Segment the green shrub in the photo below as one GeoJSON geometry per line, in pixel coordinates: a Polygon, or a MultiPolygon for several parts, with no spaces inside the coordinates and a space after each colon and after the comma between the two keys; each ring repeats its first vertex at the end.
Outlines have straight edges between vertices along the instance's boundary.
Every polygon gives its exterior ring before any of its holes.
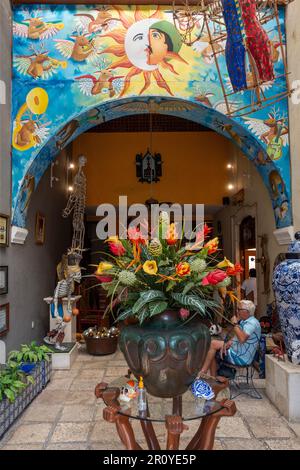
{"type": "Polygon", "coordinates": [[[8,363],[12,360],[20,364],[24,362],[32,362],[49,361],[49,355],[52,351],[46,345],[38,346],[34,340],[29,345],[23,344],[21,347],[20,351],[15,350],[10,352],[8,356],[8,363]]]}
{"type": "Polygon", "coordinates": [[[31,383],[34,383],[34,380],[32,376],[27,376],[19,370],[19,364],[15,362],[10,361],[3,370],[0,371],[0,401],[6,398],[11,402],[14,402],[17,395],[27,386],[31,383]]]}

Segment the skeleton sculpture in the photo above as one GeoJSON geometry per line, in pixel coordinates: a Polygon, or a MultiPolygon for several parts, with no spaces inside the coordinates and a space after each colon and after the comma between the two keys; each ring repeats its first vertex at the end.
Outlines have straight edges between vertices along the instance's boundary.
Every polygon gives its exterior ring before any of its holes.
{"type": "Polygon", "coordinates": [[[80,156],[78,161],[79,165],[78,171],[74,179],[73,186],[73,190],[70,196],[66,207],[63,212],[63,217],[68,217],[73,210],[73,231],[72,246],[71,248],[72,252],[78,252],[80,255],[83,249],[85,228],[84,223],[85,202],[86,196],[86,178],[83,169],[86,163],[86,157],[80,156]]]}
{"type": "Polygon", "coordinates": [[[79,264],[73,266],[67,266],[67,274],[66,278],[59,281],[55,289],[54,296],[54,317],[59,317],[58,306],[58,300],[64,298],[62,297],[67,297],[68,301],[67,306],[67,311],[70,316],[72,313],[72,309],[71,296],[74,291],[75,287],[75,282],[81,282],[81,270],[79,264]]]}

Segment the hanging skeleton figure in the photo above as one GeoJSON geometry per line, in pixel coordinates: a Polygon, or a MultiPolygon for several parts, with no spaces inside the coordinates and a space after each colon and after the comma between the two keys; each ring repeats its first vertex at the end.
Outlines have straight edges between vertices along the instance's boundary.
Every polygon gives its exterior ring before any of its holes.
{"type": "Polygon", "coordinates": [[[73,253],[81,254],[83,250],[85,229],[84,222],[85,203],[86,197],[86,178],[83,169],[86,163],[86,156],[80,156],[78,160],[79,167],[74,179],[73,184],[73,190],[70,196],[66,207],[63,212],[63,217],[68,217],[73,210],[73,232],[72,245],[71,249],[73,253]]]}

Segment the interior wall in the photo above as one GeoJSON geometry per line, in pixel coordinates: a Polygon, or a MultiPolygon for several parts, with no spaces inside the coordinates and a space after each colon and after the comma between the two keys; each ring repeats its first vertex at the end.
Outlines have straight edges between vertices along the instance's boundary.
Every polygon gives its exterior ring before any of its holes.
{"type": "Polygon", "coordinates": [[[32,198],[28,213],[28,227],[29,233],[24,245],[11,244],[9,248],[5,249],[6,253],[5,262],[9,267],[9,295],[0,297],[1,303],[10,302],[10,321],[9,332],[2,338],[6,344],[7,352],[33,340],[41,341],[49,328],[49,320],[48,305],[43,301],[44,297],[51,296],[54,292],[56,277],[56,266],[62,255],[70,245],[71,229],[70,219],[64,219],[61,213],[67,202],[66,180],[66,160],[65,153],[63,152],[58,158],[59,163],[55,168],[55,176],[60,179],[50,189],[50,169],[45,173],[32,198]],[[35,243],[35,226],[37,211],[46,217],[45,230],[45,242],[42,246],[35,243]]]}
{"type": "MultiPolygon", "coordinates": [[[[0,84],[1,88],[0,107],[0,140],[1,144],[0,163],[0,213],[10,215],[11,205],[11,142],[9,125],[11,118],[11,106],[10,102],[11,88],[11,9],[9,0],[1,0],[0,5],[0,39],[1,49],[0,72],[0,84]]],[[[0,265],[8,265],[8,248],[0,248],[0,265]]],[[[3,342],[0,346],[1,353],[0,356],[0,364],[3,360],[5,355],[3,342]]],[[[8,296],[0,295],[0,305],[8,302],[8,296]]],[[[4,339],[0,336],[0,342],[4,339]]]]}
{"type": "Polygon", "coordinates": [[[231,156],[232,145],[229,140],[213,132],[160,132],[152,134],[152,147],[153,153],[161,153],[163,164],[161,181],[153,184],[151,189],[149,183],[140,183],[136,177],[135,158],[138,153],[145,153],[149,147],[150,137],[149,133],[88,133],[80,135],[73,143],[73,154],[75,158],[82,153],[87,157],[86,173],[87,177],[87,206],[96,206],[104,202],[118,205],[119,195],[128,195],[128,204],[145,201],[151,196],[160,201],[167,201],[183,203],[222,205],[222,198],[228,194],[227,186],[229,182],[226,165],[231,156]]]}
{"type": "Polygon", "coordinates": [[[244,187],[245,193],[244,203],[240,206],[235,206],[231,204],[217,213],[215,217],[215,225],[217,230],[218,222],[221,224],[224,252],[225,256],[234,261],[238,261],[235,252],[234,240],[232,236],[232,226],[239,224],[242,219],[248,215],[256,216],[256,224],[257,258],[261,257],[260,236],[264,234],[268,235],[268,253],[270,264],[270,271],[269,284],[270,290],[269,294],[264,294],[264,280],[261,265],[257,264],[258,305],[258,315],[260,316],[264,314],[266,310],[266,305],[274,299],[272,288],[272,272],[275,259],[278,254],[286,251],[286,247],[278,244],[273,234],[276,227],[274,217],[271,201],[269,195],[260,175],[246,157],[236,150],[235,167],[235,193],[244,187]]]}

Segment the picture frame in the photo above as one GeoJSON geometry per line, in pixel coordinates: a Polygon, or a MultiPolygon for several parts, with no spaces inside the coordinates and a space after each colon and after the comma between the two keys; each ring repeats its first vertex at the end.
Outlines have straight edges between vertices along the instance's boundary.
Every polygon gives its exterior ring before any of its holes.
{"type": "Polygon", "coordinates": [[[39,212],[37,212],[36,216],[35,235],[35,243],[41,245],[43,245],[45,241],[45,216],[43,215],[39,212]]]}
{"type": "Polygon", "coordinates": [[[0,247],[8,247],[9,245],[9,222],[10,218],[9,216],[4,214],[0,214],[0,247]]]}
{"type": "Polygon", "coordinates": [[[8,293],[8,266],[0,266],[0,295],[3,295],[8,293]]]}
{"type": "Polygon", "coordinates": [[[7,333],[9,330],[9,303],[4,304],[0,305],[0,337],[7,333]]]}

